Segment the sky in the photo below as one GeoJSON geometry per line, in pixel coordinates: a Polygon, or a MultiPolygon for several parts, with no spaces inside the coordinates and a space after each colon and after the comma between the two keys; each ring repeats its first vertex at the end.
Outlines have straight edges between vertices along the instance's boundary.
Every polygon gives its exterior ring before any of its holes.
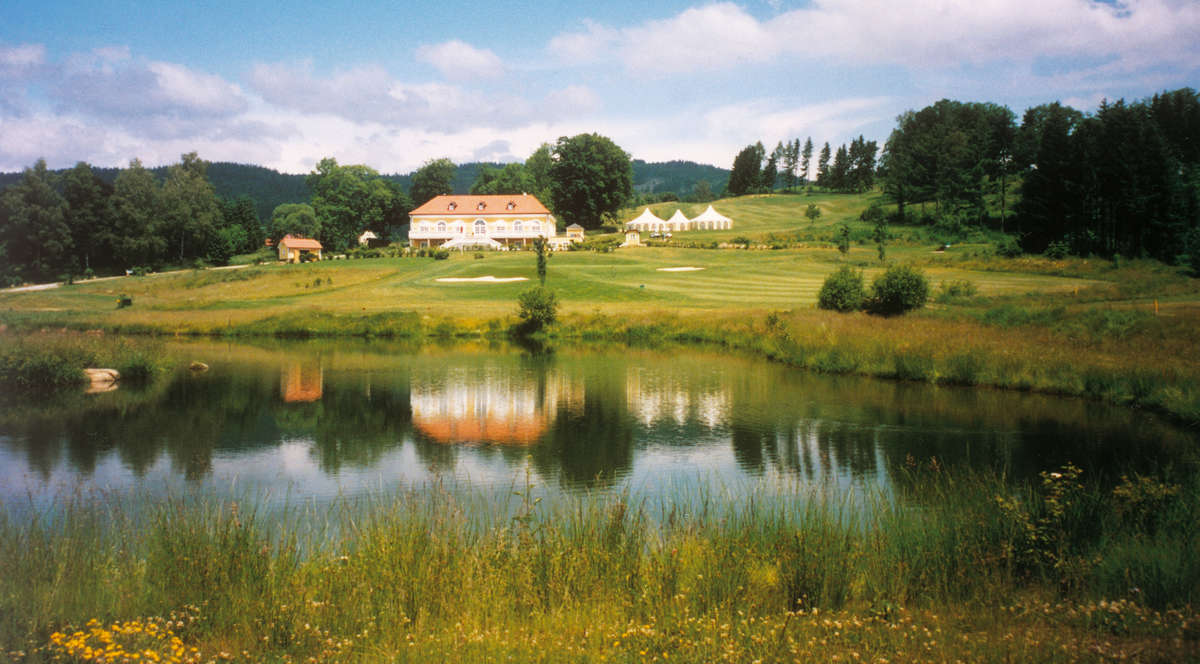
{"type": "Polygon", "coordinates": [[[173,163],[194,150],[205,160],[256,164],[291,173],[309,173],[324,156],[390,173],[408,173],[431,159],[447,157],[454,161],[523,161],[542,143],[589,131],[607,136],[638,160],[684,159],[729,168],[742,146],[800,138],[837,146],[861,135],[883,146],[899,115],[945,98],[1007,105],[1019,119],[1026,108],[1056,100],[1090,112],[1104,99],[1139,99],[1180,87],[1200,88],[1200,0],[782,0],[698,3],[677,1],[577,3],[560,0],[414,2],[234,0],[133,2],[117,0],[0,2],[0,171],[18,171],[44,158],[51,168],[66,168],[81,160],[97,166],[124,166],[137,157],[147,166],[173,163]]]}

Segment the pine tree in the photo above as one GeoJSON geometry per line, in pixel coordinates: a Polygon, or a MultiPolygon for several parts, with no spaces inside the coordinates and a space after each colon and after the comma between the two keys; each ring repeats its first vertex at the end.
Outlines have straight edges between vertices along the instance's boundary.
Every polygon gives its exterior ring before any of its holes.
{"type": "Polygon", "coordinates": [[[807,137],[801,154],[801,160],[800,165],[802,182],[807,185],[809,181],[811,159],[813,152],[813,144],[810,137],[807,137]]]}
{"type": "Polygon", "coordinates": [[[827,141],[819,154],[817,176],[817,182],[818,186],[829,186],[830,166],[830,160],[832,155],[829,144],[827,141]]]}

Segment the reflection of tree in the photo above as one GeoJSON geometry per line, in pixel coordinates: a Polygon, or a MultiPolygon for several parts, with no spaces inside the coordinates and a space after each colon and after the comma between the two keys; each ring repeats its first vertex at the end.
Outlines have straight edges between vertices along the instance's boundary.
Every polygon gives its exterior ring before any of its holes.
{"type": "Polygon", "coordinates": [[[731,441],[736,461],[742,470],[751,474],[762,474],[764,467],[764,448],[768,440],[774,438],[774,434],[744,421],[735,420],[731,426],[731,441]]]}
{"type": "Polygon", "coordinates": [[[565,487],[609,486],[632,471],[637,453],[635,439],[660,451],[726,440],[739,467],[748,474],[778,473],[816,480],[833,476],[895,477],[909,455],[922,463],[935,456],[943,467],[997,468],[1020,480],[1073,461],[1091,478],[1115,479],[1120,473],[1146,472],[1166,462],[1195,463],[1195,436],[1139,414],[1081,400],[811,375],[768,365],[704,356],[669,357],[634,351],[608,355],[507,355],[505,350],[414,355],[344,354],[295,345],[276,351],[254,351],[254,361],[214,363],[213,371],[161,381],[143,392],[124,385],[112,393],[21,400],[0,394],[0,444],[22,459],[31,474],[46,479],[64,464],[85,475],[113,457],[138,476],[167,459],[173,472],[195,481],[211,475],[214,459],[273,448],[286,439],[312,441],[312,453],[322,472],[335,473],[348,466],[369,467],[409,439],[419,460],[432,471],[451,470],[465,453],[514,469],[529,461],[543,477],[557,477],[565,487]],[[458,405],[463,394],[479,400],[470,412],[508,427],[537,419],[519,440],[513,433],[475,436],[482,447],[462,448],[413,427],[414,409],[421,395],[443,397],[458,405]],[[287,403],[283,367],[294,360],[316,369],[322,385],[312,402],[287,403]],[[445,389],[455,381],[484,386],[474,392],[445,389]]]}
{"type": "Polygon", "coordinates": [[[338,376],[339,380],[329,382],[319,405],[319,413],[315,418],[311,429],[315,445],[314,450],[320,468],[327,473],[336,473],[345,465],[370,468],[387,452],[400,446],[411,426],[410,392],[405,381],[392,375],[387,383],[372,382],[367,390],[361,385],[353,385],[353,376],[338,376]]]}
{"type": "Polygon", "coordinates": [[[543,443],[532,450],[532,463],[544,477],[559,475],[561,484],[568,487],[609,487],[629,471],[633,464],[633,431],[626,402],[624,377],[617,372],[596,373],[585,375],[582,404],[569,406],[561,403],[543,443]]]}

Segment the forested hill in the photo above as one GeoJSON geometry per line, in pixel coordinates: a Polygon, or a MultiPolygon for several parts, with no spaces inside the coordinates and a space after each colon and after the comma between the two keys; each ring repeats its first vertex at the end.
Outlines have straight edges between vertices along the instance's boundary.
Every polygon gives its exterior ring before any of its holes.
{"type": "Polygon", "coordinates": [[[674,192],[681,196],[692,193],[697,183],[707,180],[710,191],[717,192],[724,191],[731,172],[723,168],[687,161],[674,161],[650,163],[636,159],[632,161],[633,169],[634,189],[641,193],[651,193],[674,192]]]}
{"type": "MultiPolygon", "coordinates": [[[[305,182],[306,174],[286,174],[262,166],[224,162],[214,162],[208,165],[207,174],[217,195],[232,200],[244,195],[253,200],[260,219],[267,220],[276,206],[286,203],[307,202],[311,194],[305,182]]],[[[691,193],[698,182],[705,179],[712,191],[718,192],[724,189],[729,177],[729,170],[687,161],[677,161],[650,163],[636,159],[632,161],[635,190],[644,193],[675,192],[681,195],[691,193]]],[[[455,193],[467,193],[482,167],[502,168],[505,164],[489,162],[472,162],[458,165],[453,185],[455,193]]],[[[111,184],[122,169],[105,167],[93,167],[93,171],[103,180],[111,184]]],[[[384,175],[384,178],[400,183],[406,191],[410,188],[412,173],[384,175]]],[[[22,173],[0,173],[0,190],[19,181],[22,173]]],[[[160,182],[166,179],[167,166],[159,166],[150,170],[160,182]]],[[[54,172],[61,174],[66,168],[54,172]]]]}
{"type": "MultiPolygon", "coordinates": [[[[286,203],[307,202],[310,198],[310,193],[305,181],[305,175],[281,173],[261,166],[223,162],[213,162],[207,166],[207,176],[218,196],[232,200],[244,195],[255,201],[256,212],[261,220],[267,220],[276,206],[286,203]]],[[[103,181],[112,184],[122,169],[92,166],[92,170],[103,181]]],[[[19,181],[23,173],[0,173],[0,190],[19,181]]],[[[160,182],[166,180],[167,166],[160,166],[149,169],[160,182]]],[[[53,172],[60,175],[68,169],[61,169],[53,172]]]]}

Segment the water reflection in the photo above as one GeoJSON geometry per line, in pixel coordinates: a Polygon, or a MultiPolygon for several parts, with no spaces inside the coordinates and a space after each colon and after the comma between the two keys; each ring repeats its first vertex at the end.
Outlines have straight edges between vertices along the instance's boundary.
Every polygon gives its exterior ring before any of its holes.
{"type": "Polygon", "coordinates": [[[662,354],[630,350],[542,353],[470,348],[414,349],[345,342],[261,347],[208,344],[173,345],[172,352],[209,362],[211,371],[196,375],[184,373],[151,389],[68,395],[50,403],[31,403],[6,394],[0,419],[0,500],[45,496],[74,487],[187,486],[227,487],[235,483],[302,495],[326,496],[450,477],[465,483],[506,486],[530,480],[565,489],[625,487],[648,492],[712,481],[728,486],[772,477],[803,482],[886,485],[907,459],[937,457],[942,464],[997,468],[1019,479],[1070,461],[1101,478],[1165,463],[1193,463],[1194,437],[1150,416],[1078,400],[810,375],[764,363],[703,353],[662,354]]]}

